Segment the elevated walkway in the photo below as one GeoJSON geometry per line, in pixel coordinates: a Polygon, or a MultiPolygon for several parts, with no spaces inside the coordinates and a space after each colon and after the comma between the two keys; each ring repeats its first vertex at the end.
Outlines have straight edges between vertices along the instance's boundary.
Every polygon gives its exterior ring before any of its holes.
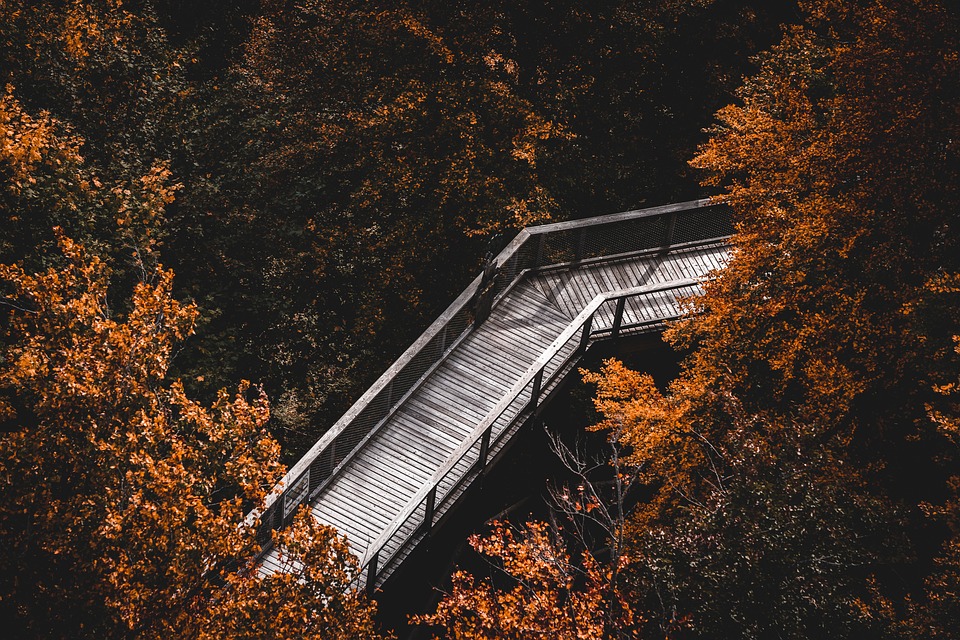
{"type": "MultiPolygon", "coordinates": [[[[261,539],[267,544],[270,529],[285,526],[301,503],[308,503],[315,517],[346,535],[363,568],[363,580],[370,591],[381,585],[527,420],[531,419],[593,341],[658,330],[680,314],[678,299],[698,295],[702,280],[726,263],[729,222],[725,211],[704,200],[525,229],[289,472],[271,497],[262,516],[261,539]]],[[[282,551],[267,545],[262,555],[262,572],[283,571],[282,551]]]]}

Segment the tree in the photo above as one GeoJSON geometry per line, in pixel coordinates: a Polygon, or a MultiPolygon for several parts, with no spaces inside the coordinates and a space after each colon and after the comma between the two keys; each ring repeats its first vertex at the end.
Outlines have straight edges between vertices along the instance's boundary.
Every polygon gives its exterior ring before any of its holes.
{"type": "Polygon", "coordinates": [[[851,465],[845,442],[825,441],[821,424],[806,425],[770,412],[748,413],[730,389],[723,390],[679,387],[692,381],[681,377],[664,396],[649,377],[630,370],[614,359],[584,378],[597,386],[596,406],[603,419],[594,427],[615,432],[628,452],[622,464],[637,468],[653,497],[637,506],[627,526],[625,553],[632,559],[625,571],[633,605],[650,617],[651,637],[710,637],[734,635],[741,637],[859,637],[875,630],[861,618],[860,601],[868,574],[895,562],[906,563],[901,518],[871,483],[870,471],[851,465]]]}
{"type": "Polygon", "coordinates": [[[615,0],[588,3],[560,0],[547,3],[526,1],[477,3],[418,0],[410,4],[430,17],[431,24],[474,58],[495,57],[515,70],[518,92],[541,113],[564,126],[567,136],[547,142],[538,160],[538,176],[566,218],[639,208],[645,203],[688,199],[697,189],[696,179],[686,162],[703,138],[702,128],[708,125],[715,110],[725,104],[747,66],[748,57],[777,39],[780,18],[793,12],[793,2],[686,0],[663,2],[627,2],[615,0]]]}
{"type": "Polygon", "coordinates": [[[401,2],[316,2],[264,2],[239,61],[207,87],[209,109],[199,117],[191,162],[207,168],[186,184],[177,210],[172,217],[171,262],[204,308],[194,361],[219,384],[240,371],[258,372],[276,394],[277,431],[295,451],[315,441],[318,425],[328,424],[411,337],[410,328],[436,311],[445,297],[468,281],[482,254],[485,235],[549,218],[556,210],[537,173],[541,147],[566,134],[518,94],[514,66],[494,55],[478,59],[459,50],[456,40],[434,28],[428,16],[401,2]]]}
{"type": "Polygon", "coordinates": [[[584,552],[579,562],[573,562],[561,538],[545,523],[530,522],[519,532],[498,521],[488,536],[471,536],[470,543],[475,550],[499,561],[509,581],[505,587],[493,580],[479,580],[468,573],[459,571],[453,575],[451,592],[445,595],[435,613],[413,618],[414,623],[435,625],[444,628],[447,637],[460,640],[554,638],[565,640],[588,638],[634,638],[642,620],[611,582],[611,568],[602,566],[589,552],[584,552]]]}
{"type": "Polygon", "coordinates": [[[957,616],[956,489],[956,395],[959,249],[957,245],[958,121],[953,97],[960,91],[957,15],[946,3],[924,0],[839,2],[803,1],[803,24],[787,29],[781,42],[757,58],[759,69],[739,90],[739,103],[724,108],[692,165],[708,171],[707,185],[727,188],[717,199],[730,205],[737,223],[730,263],[689,306],[691,313],[665,336],[686,354],[681,374],[664,393],[651,380],[612,361],[586,379],[597,385],[598,428],[612,431],[628,452],[623,462],[637,468],[652,497],[638,505],[627,528],[626,600],[649,619],[643,631],[651,637],[950,637],[957,616]],[[949,526],[932,527],[928,514],[949,526]]]}
{"type": "Polygon", "coordinates": [[[30,275],[17,265],[0,267],[6,293],[2,303],[10,310],[0,377],[0,411],[8,430],[0,439],[0,479],[3,497],[0,522],[5,551],[0,556],[4,577],[0,585],[0,611],[5,624],[20,637],[237,637],[237,629],[268,630],[281,635],[302,634],[333,638],[370,637],[372,608],[351,589],[357,565],[333,530],[318,525],[307,512],[276,541],[290,555],[290,573],[261,577],[253,562],[257,549],[256,524],[243,521],[249,506],[260,503],[282,473],[277,443],[263,430],[269,414],[265,395],[244,383],[233,397],[223,390],[209,409],[189,399],[178,381],[167,381],[167,372],[177,344],[191,333],[197,309],[171,298],[173,274],[158,267],[136,286],[125,315],[112,312],[105,264],[61,234],[65,266],[30,275]]]}
{"type": "Polygon", "coordinates": [[[155,164],[169,158],[180,137],[176,128],[182,104],[191,94],[185,75],[189,61],[183,52],[171,46],[149,3],[114,0],[6,0],[0,7],[0,83],[14,85],[29,112],[48,111],[89,141],[87,152],[93,162],[107,172],[111,180],[143,174],[155,164]]]}
{"type": "Polygon", "coordinates": [[[598,407],[609,420],[627,420],[624,443],[633,447],[633,463],[643,466],[655,497],[636,512],[633,532],[637,593],[658,616],[661,630],[682,617],[693,636],[784,637],[850,637],[895,632],[884,602],[902,610],[905,591],[920,595],[933,544],[920,504],[941,503],[956,459],[930,417],[930,408],[945,405],[933,390],[949,382],[957,364],[952,342],[958,326],[956,291],[946,286],[959,270],[956,239],[957,119],[949,97],[958,91],[956,14],[938,2],[804,2],[805,24],[788,29],[782,42],[758,58],[759,70],[739,91],[741,103],[724,108],[693,166],[710,170],[706,183],[728,189],[718,200],[729,203],[737,221],[730,264],[689,307],[695,312],[666,335],[688,353],[682,373],[665,394],[613,364],[602,371],[598,407]]]}

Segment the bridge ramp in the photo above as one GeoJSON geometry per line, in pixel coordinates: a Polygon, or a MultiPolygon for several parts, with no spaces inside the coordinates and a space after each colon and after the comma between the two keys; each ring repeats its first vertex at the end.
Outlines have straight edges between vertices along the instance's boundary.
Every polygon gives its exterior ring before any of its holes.
{"type": "MultiPolygon", "coordinates": [[[[313,514],[320,522],[334,526],[347,537],[353,552],[363,559],[368,553],[368,547],[382,535],[478,425],[595,296],[633,287],[702,278],[724,266],[729,248],[722,242],[590,262],[559,265],[523,274],[496,301],[488,318],[479,326],[466,333],[377,428],[326,483],[309,504],[313,514]]],[[[624,311],[624,322],[655,324],[678,315],[677,296],[670,291],[633,300],[624,311]]],[[[273,548],[263,556],[262,571],[281,570],[279,550],[273,548]]],[[[494,438],[511,423],[512,415],[494,423],[494,438]]]]}

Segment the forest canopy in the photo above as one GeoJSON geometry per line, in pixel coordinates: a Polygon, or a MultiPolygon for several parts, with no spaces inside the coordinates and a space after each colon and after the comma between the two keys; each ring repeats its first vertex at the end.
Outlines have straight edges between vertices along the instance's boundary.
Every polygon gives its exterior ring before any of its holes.
{"type": "Polygon", "coordinates": [[[17,637],[376,637],[375,606],[355,591],[357,562],[336,532],[304,514],[275,541],[289,552],[289,574],[259,575],[255,526],[244,518],[301,452],[312,444],[509,236],[525,225],[707,196],[729,205],[735,221],[731,261],[665,337],[683,355],[681,374],[665,389],[614,360],[583,376],[595,393],[596,429],[620,454],[616,469],[641,483],[647,497],[611,523],[612,536],[599,551],[540,523],[499,524],[470,543],[505,568],[506,584],[458,572],[437,611],[418,620],[451,637],[949,638],[960,625],[960,469],[960,317],[957,215],[960,67],[957,8],[939,0],[702,0],[573,2],[278,0],[0,0],[0,540],[0,622],[17,637]]]}

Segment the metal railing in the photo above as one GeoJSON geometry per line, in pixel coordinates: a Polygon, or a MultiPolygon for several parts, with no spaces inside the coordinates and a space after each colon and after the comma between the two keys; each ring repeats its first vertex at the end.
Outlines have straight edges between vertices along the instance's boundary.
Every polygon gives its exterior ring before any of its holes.
{"type": "MultiPolygon", "coordinates": [[[[272,530],[289,525],[298,506],[311,500],[321,492],[335,474],[409,396],[466,334],[474,323],[474,304],[483,276],[478,276],[461,294],[381,376],[290,470],[269,495],[263,508],[248,514],[247,523],[260,521],[259,536],[261,544],[268,548],[272,530]]],[[[522,230],[495,258],[494,307],[505,292],[524,272],[561,263],[578,263],[726,236],[731,233],[729,217],[706,199],[572,221],[543,225],[522,230]]]]}
{"type": "Polygon", "coordinates": [[[405,556],[405,551],[433,527],[436,518],[447,510],[473,478],[487,466],[489,456],[523,423],[535,415],[543,399],[575,365],[593,340],[652,330],[678,317],[677,298],[699,294],[700,282],[691,278],[663,284],[650,285],[602,294],[595,297],[526,371],[446,462],[418,492],[380,537],[368,547],[360,565],[366,587],[370,592],[388,576],[392,565],[405,556]]]}

